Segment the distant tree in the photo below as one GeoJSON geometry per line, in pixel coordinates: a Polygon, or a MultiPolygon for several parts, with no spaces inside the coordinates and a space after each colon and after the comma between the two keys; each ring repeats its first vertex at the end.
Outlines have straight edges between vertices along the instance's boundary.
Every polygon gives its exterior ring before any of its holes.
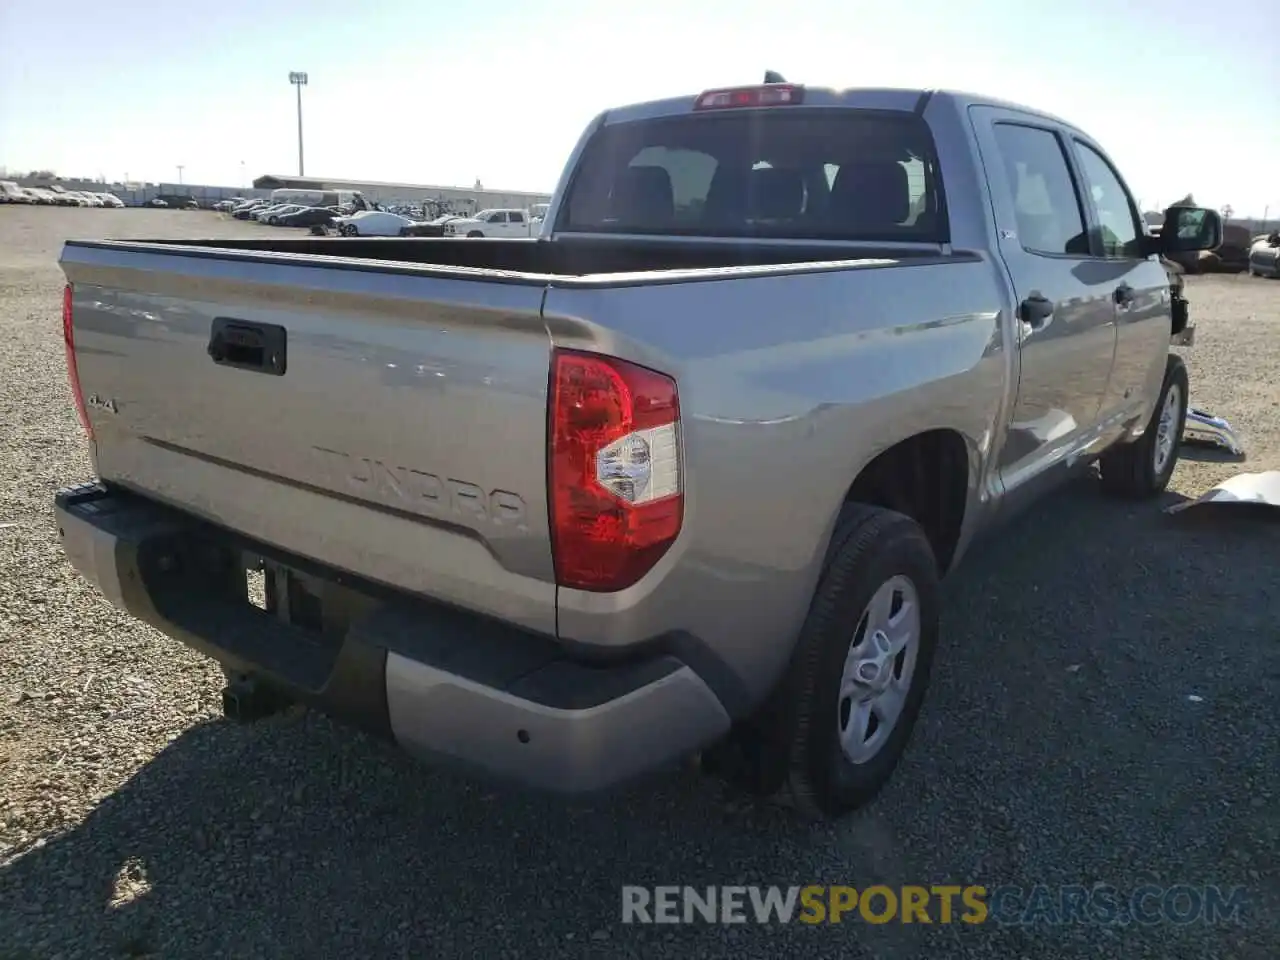
{"type": "Polygon", "coordinates": [[[1227,220],[1231,218],[1234,212],[1233,208],[1229,203],[1220,208],[1220,213],[1224,220],[1227,220]]]}
{"type": "Polygon", "coordinates": [[[53,171],[49,170],[32,170],[27,176],[28,178],[37,179],[43,179],[54,180],[59,179],[53,171]]]}

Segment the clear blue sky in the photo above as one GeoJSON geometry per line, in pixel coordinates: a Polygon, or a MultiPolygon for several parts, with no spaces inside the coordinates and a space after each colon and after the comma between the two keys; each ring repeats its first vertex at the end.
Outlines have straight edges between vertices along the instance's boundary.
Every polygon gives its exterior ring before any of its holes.
{"type": "Polygon", "coordinates": [[[296,173],[295,102],[287,71],[306,70],[311,84],[303,91],[307,173],[318,176],[424,183],[549,191],[584,122],[607,106],[759,79],[767,66],[798,82],[829,86],[949,86],[1018,100],[1065,116],[1101,140],[1146,205],[1171,202],[1188,191],[1208,206],[1232,205],[1238,215],[1280,211],[1280,6],[1261,0],[1227,4],[1190,0],[1127,4],[1089,0],[1046,2],[919,0],[902,4],[853,0],[664,0],[575,2],[564,0],[380,0],[226,0],[206,5],[189,0],[37,3],[0,0],[0,164],[12,169],[51,168],[63,174],[173,181],[182,163],[186,182],[239,186],[264,172],[296,173]]]}

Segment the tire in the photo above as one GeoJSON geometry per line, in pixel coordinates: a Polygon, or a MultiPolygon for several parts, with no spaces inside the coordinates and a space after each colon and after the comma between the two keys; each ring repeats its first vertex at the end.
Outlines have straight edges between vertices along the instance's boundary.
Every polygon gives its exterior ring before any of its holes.
{"type": "Polygon", "coordinates": [[[483,238],[484,234],[480,231],[476,230],[468,233],[466,235],[467,238],[483,238]]]}
{"type": "Polygon", "coordinates": [[[766,705],[738,737],[724,772],[755,793],[772,795],[811,819],[835,819],[870,802],[890,779],[908,743],[923,702],[939,632],[939,575],[934,553],[922,530],[912,519],[891,510],[848,503],[837,522],[820,580],[786,674],[766,705]],[[906,605],[912,593],[919,626],[906,650],[880,659],[877,682],[901,682],[901,708],[891,726],[868,727],[862,755],[854,758],[842,745],[842,732],[857,715],[856,700],[871,693],[871,687],[850,686],[846,671],[854,644],[873,644],[868,605],[884,590],[904,601],[891,621],[910,616],[906,605]],[[857,697],[841,697],[844,689],[858,691],[857,697]],[[914,665],[908,665],[914,647],[914,665]]]}
{"type": "Polygon", "coordinates": [[[1104,452],[1099,462],[1103,490],[1111,495],[1128,499],[1149,499],[1159,496],[1166,490],[1177,464],[1189,401],[1189,378],[1182,358],[1170,353],[1166,363],[1166,370],[1161,390],[1151,417],[1141,438],[1136,441],[1116,446],[1104,452]]]}
{"type": "Polygon", "coordinates": [[[342,224],[338,232],[344,237],[354,237],[358,236],[357,228],[352,224],[342,224]]]}

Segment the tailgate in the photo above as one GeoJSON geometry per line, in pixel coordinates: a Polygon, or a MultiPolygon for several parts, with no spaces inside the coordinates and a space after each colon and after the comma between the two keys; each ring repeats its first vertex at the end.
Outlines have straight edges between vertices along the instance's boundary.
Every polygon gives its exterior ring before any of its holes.
{"type": "Polygon", "coordinates": [[[545,283],[535,276],[441,271],[401,264],[337,259],[319,265],[315,258],[116,243],[71,244],[65,248],[61,266],[74,287],[74,332],[79,374],[95,436],[98,475],[252,537],[381,582],[554,634],[555,593],[546,501],[546,402],[550,341],[540,316],[545,283]]]}

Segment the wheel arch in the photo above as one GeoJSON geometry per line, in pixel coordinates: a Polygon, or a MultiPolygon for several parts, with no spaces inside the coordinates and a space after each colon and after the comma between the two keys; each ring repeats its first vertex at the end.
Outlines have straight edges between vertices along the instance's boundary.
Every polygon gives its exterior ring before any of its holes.
{"type": "Polygon", "coordinates": [[[885,448],[861,466],[847,489],[840,505],[858,503],[890,509],[910,517],[920,525],[933,548],[940,572],[944,574],[952,568],[959,552],[979,458],[976,443],[954,428],[934,428],[911,435],[885,448]]]}

